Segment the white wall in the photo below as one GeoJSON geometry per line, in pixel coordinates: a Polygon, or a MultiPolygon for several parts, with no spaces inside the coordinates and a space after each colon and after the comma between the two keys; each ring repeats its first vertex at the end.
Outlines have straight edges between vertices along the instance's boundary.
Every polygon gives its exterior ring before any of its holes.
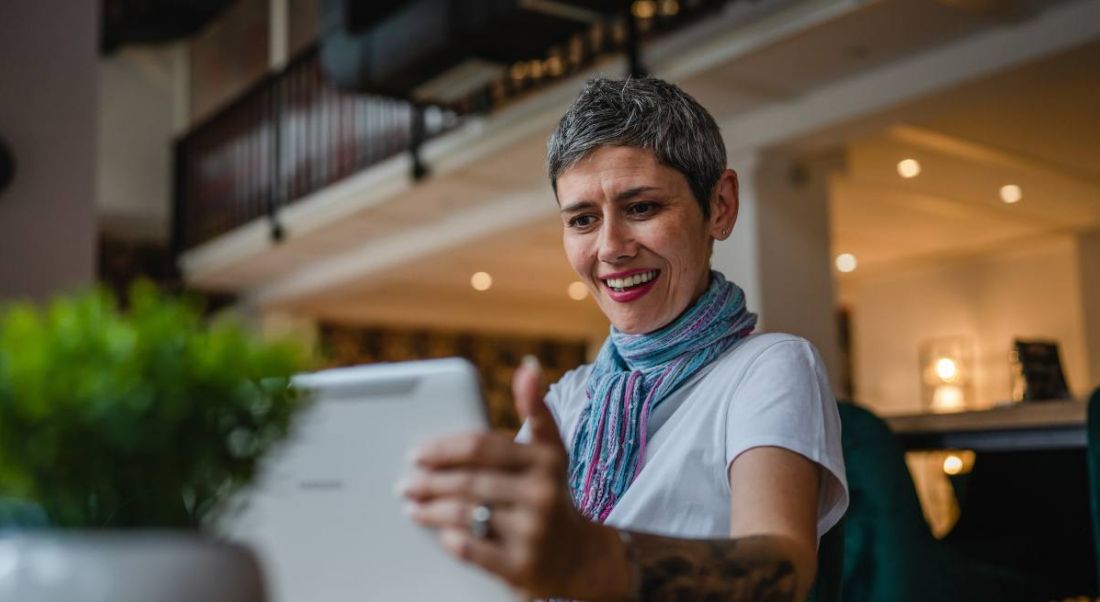
{"type": "Polygon", "coordinates": [[[174,117],[175,47],[166,45],[155,47],[129,47],[98,62],[100,78],[98,124],[97,206],[104,230],[113,235],[134,239],[166,241],[168,237],[172,187],[172,150],[174,117]]]}
{"type": "Polygon", "coordinates": [[[831,152],[797,161],[777,153],[763,153],[754,157],[734,156],[731,165],[739,172],[741,208],[731,239],[715,245],[712,266],[744,288],[749,309],[760,315],[759,330],[797,334],[809,340],[818,349],[827,368],[835,391],[839,394],[841,382],[834,291],[830,268],[829,175],[844,168],[843,153],[831,152]]]}
{"type": "Polygon", "coordinates": [[[975,396],[980,407],[1010,398],[1009,352],[1014,337],[1059,340],[1069,386],[1078,397],[1088,391],[1088,356],[1085,344],[1076,238],[1066,234],[1023,243],[986,255],[937,264],[893,269],[888,273],[860,277],[842,282],[842,295],[852,311],[855,398],[886,414],[920,411],[919,346],[930,338],[960,335],[970,336],[975,348],[975,396]]]}
{"type": "Polygon", "coordinates": [[[1084,330],[1090,358],[1088,384],[1094,389],[1100,387],[1100,230],[1078,234],[1077,243],[1079,276],[1081,280],[1081,303],[1085,321],[1084,330]]]}
{"type": "Polygon", "coordinates": [[[95,272],[95,220],[94,216],[97,52],[98,48],[98,2],[74,2],[67,0],[4,0],[0,5],[0,134],[12,147],[18,164],[14,183],[0,195],[0,300],[15,298],[42,298],[91,283],[95,272]]]}

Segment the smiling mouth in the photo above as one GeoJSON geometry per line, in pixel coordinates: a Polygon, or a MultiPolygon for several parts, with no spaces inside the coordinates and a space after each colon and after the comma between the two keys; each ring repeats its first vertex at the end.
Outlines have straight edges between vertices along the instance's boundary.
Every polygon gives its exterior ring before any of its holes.
{"type": "Polygon", "coordinates": [[[639,288],[650,282],[658,276],[660,270],[652,270],[650,271],[636,274],[622,278],[600,279],[604,284],[613,291],[617,293],[627,292],[633,289],[639,288]]]}

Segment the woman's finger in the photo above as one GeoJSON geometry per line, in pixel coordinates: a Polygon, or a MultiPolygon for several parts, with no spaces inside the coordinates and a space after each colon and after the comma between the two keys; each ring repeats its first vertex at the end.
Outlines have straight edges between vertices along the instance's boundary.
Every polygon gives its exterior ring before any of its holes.
{"type": "Polygon", "coordinates": [[[509,583],[515,583],[515,572],[509,558],[510,554],[501,546],[488,539],[479,539],[472,536],[466,529],[456,528],[443,528],[439,533],[440,542],[447,551],[462,561],[479,566],[486,570],[499,576],[509,583]]]}
{"type": "Polygon", "coordinates": [[[418,465],[429,468],[438,469],[454,467],[477,467],[516,470],[525,468],[538,459],[538,455],[527,446],[516,443],[511,435],[499,432],[478,432],[447,436],[432,440],[414,451],[413,458],[418,465]]]}
{"type": "MultiPolygon", "coordinates": [[[[444,529],[449,528],[469,531],[474,512],[479,504],[455,498],[441,498],[425,502],[410,504],[407,510],[410,517],[420,525],[435,529],[444,529]]],[[[514,508],[504,505],[490,506],[491,512],[488,524],[490,538],[510,537],[516,535],[525,536],[527,532],[525,520],[514,508]]]]}
{"type": "Polygon", "coordinates": [[[512,503],[524,499],[524,481],[522,477],[508,473],[496,471],[457,469],[420,472],[411,477],[401,488],[401,493],[409,498],[422,501],[442,497],[452,497],[480,503],[512,503]]]}

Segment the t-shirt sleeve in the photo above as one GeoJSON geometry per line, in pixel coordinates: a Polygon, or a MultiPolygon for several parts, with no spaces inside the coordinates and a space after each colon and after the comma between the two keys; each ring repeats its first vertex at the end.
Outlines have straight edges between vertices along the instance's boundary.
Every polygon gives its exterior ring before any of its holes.
{"type": "Polygon", "coordinates": [[[752,360],[743,377],[735,387],[727,409],[726,426],[726,475],[733,461],[743,452],[754,447],[767,446],[781,447],[795,452],[818,464],[822,468],[818,502],[818,537],[822,535],[840,519],[848,506],[848,493],[841,444],[839,414],[822,361],[815,348],[803,339],[791,338],[769,344],[752,360]]]}

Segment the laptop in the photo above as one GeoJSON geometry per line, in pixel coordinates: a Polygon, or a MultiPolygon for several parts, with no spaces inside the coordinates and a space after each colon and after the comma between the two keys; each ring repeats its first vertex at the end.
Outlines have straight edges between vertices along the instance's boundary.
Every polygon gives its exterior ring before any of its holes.
{"type": "Polygon", "coordinates": [[[403,514],[404,500],[394,492],[397,481],[410,473],[409,452],[419,443],[440,435],[488,427],[477,374],[471,363],[458,358],[333,369],[295,377],[294,384],[311,392],[313,403],[297,417],[289,439],[269,456],[254,487],[244,495],[244,505],[221,528],[229,538],[252,546],[260,558],[272,602],[340,602],[384,600],[445,600],[511,601],[517,598],[501,581],[448,555],[437,542],[435,533],[414,523],[403,514]]]}

